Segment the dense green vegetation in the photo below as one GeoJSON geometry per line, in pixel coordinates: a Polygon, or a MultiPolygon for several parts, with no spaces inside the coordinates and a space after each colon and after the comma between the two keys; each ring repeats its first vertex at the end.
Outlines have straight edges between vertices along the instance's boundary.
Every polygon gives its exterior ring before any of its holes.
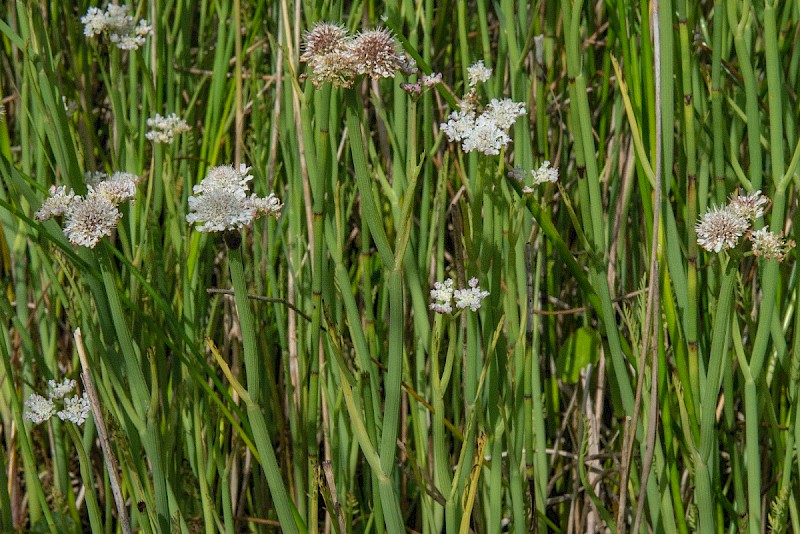
{"type": "Polygon", "coordinates": [[[502,532],[800,532],[798,464],[800,373],[800,288],[794,244],[799,183],[800,3],[771,0],[461,1],[141,0],[114,26],[104,4],[92,11],[88,2],[5,0],[0,9],[0,95],[5,112],[0,123],[0,317],[0,531],[81,532],[502,532]],[[239,207],[238,220],[210,229],[214,213],[239,207]]]}

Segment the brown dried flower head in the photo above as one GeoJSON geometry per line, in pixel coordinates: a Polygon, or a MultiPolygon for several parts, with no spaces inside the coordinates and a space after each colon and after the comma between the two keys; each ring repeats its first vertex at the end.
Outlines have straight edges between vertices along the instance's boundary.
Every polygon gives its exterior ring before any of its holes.
{"type": "Polygon", "coordinates": [[[360,33],[350,44],[349,51],[358,74],[364,74],[374,78],[387,78],[392,77],[399,71],[407,68],[408,62],[400,50],[400,44],[390,31],[384,28],[378,28],[360,33]]]}
{"type": "Polygon", "coordinates": [[[311,62],[317,58],[331,53],[344,51],[347,47],[348,37],[346,29],[340,25],[328,23],[318,23],[310,30],[305,35],[305,42],[304,51],[299,60],[306,62],[311,62]]]}

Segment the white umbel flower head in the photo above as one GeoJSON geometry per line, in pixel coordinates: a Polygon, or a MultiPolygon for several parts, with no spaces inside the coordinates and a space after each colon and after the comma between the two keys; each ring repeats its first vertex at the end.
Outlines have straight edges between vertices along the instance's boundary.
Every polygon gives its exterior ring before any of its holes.
{"type": "Polygon", "coordinates": [[[441,129],[448,137],[449,141],[454,142],[460,142],[469,137],[475,126],[475,113],[472,112],[454,111],[450,115],[447,123],[440,124],[441,129]]]}
{"type": "Polygon", "coordinates": [[[497,123],[484,115],[480,115],[477,119],[473,128],[468,137],[463,140],[462,149],[464,152],[468,153],[474,150],[487,155],[498,155],[503,147],[511,141],[511,140],[504,130],[499,127],[497,123]]]}
{"type": "Polygon", "coordinates": [[[545,160],[539,168],[530,172],[533,178],[532,185],[523,187],[522,192],[528,194],[535,193],[535,187],[544,183],[554,183],[558,181],[559,174],[557,169],[551,166],[550,161],[545,160]]]}
{"type": "Polygon", "coordinates": [[[497,155],[504,146],[511,142],[508,132],[509,128],[514,124],[517,118],[527,113],[524,103],[520,102],[515,102],[508,98],[502,99],[492,99],[481,111],[475,86],[479,82],[488,80],[492,71],[484,66],[481,60],[474,65],[468,68],[470,89],[461,99],[459,103],[460,110],[451,112],[446,123],[442,123],[440,127],[451,142],[460,142],[463,152],[477,151],[487,155],[497,155]]]}
{"type": "Polygon", "coordinates": [[[429,290],[432,301],[429,306],[429,308],[437,313],[445,314],[452,312],[452,301],[454,288],[453,287],[453,280],[449,278],[441,282],[434,282],[434,289],[429,290]]]}
{"type": "Polygon", "coordinates": [[[35,220],[42,222],[54,217],[63,215],[73,201],[75,195],[72,189],[67,193],[65,186],[51,186],[49,190],[50,195],[45,201],[40,208],[34,215],[35,220]]]}
{"type": "Polygon", "coordinates": [[[65,215],[64,233],[72,244],[94,248],[102,237],[111,235],[122,215],[118,208],[119,203],[135,199],[136,187],[140,180],[138,176],[129,173],[117,172],[110,177],[104,172],[86,173],[88,192],[85,197],[75,194],[71,189],[68,193],[64,186],[51,186],[50,195],[34,215],[37,220],[44,221],[56,216],[65,215]]]}
{"type": "Polygon", "coordinates": [[[252,220],[262,215],[278,216],[282,207],[279,199],[272,193],[264,199],[253,194],[249,196],[247,183],[253,178],[249,175],[249,167],[241,165],[238,171],[231,166],[221,166],[212,168],[201,182],[193,188],[193,195],[188,198],[190,212],[186,217],[187,222],[194,224],[197,230],[203,232],[215,232],[238,229],[250,224],[252,220]]]}
{"type": "Polygon", "coordinates": [[[485,66],[483,60],[480,60],[467,68],[468,80],[468,84],[470,88],[474,88],[479,83],[488,81],[492,74],[492,69],[485,66]]]}
{"type": "Polygon", "coordinates": [[[93,37],[99,35],[107,35],[110,42],[114,43],[118,48],[125,50],[135,50],[144,45],[146,36],[152,33],[152,27],[144,20],[136,21],[134,17],[130,15],[131,6],[109,4],[105,12],[96,7],[90,7],[81,20],[84,25],[84,33],[86,37],[93,37]]]}
{"type": "Polygon", "coordinates": [[[76,385],[75,380],[65,378],[60,384],[54,380],[48,380],[49,395],[50,399],[61,399],[73,391],[76,385]]]}
{"type": "Polygon", "coordinates": [[[736,246],[739,239],[749,228],[749,220],[728,206],[710,208],[700,219],[696,225],[697,243],[707,251],[719,252],[725,249],[730,249],[736,246]]]}
{"type": "Polygon", "coordinates": [[[90,407],[86,391],[80,397],[76,395],[72,397],[64,399],[64,410],[58,411],[56,415],[62,420],[72,422],[78,425],[82,425],[87,418],[90,411],[90,407]]]}
{"type": "Polygon", "coordinates": [[[520,102],[513,102],[510,98],[498,99],[494,98],[489,103],[483,113],[484,117],[492,121],[502,130],[506,130],[512,126],[517,118],[526,114],[526,109],[524,103],[520,102]]]}
{"type": "Polygon", "coordinates": [[[80,396],[66,397],[74,390],[76,383],[71,379],[65,379],[60,383],[53,380],[48,380],[48,398],[44,397],[35,393],[31,394],[25,404],[27,409],[23,415],[27,419],[37,424],[47,421],[54,415],[63,421],[70,421],[81,426],[86,419],[90,411],[89,401],[85,392],[80,396]],[[57,411],[57,404],[63,408],[57,411]]]}
{"type": "Polygon", "coordinates": [[[489,296],[489,291],[482,291],[478,284],[478,279],[474,277],[468,281],[469,287],[464,289],[456,290],[453,295],[456,302],[456,308],[463,309],[469,307],[473,312],[477,311],[481,306],[482,300],[489,296]]]}
{"type": "Polygon", "coordinates": [[[188,124],[176,114],[174,113],[164,117],[159,114],[152,118],[147,119],[146,123],[150,130],[144,135],[147,139],[155,143],[171,144],[176,136],[191,129],[188,124]]]}
{"type": "Polygon", "coordinates": [[[26,410],[23,415],[24,418],[29,420],[35,424],[39,424],[51,418],[55,413],[55,405],[51,400],[33,392],[25,403],[26,410]]]}

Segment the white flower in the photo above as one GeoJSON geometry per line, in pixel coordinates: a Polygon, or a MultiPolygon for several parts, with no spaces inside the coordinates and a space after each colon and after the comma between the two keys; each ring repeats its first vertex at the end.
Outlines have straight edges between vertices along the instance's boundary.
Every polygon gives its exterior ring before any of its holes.
{"type": "Polygon", "coordinates": [[[60,399],[72,392],[76,385],[75,381],[71,379],[65,378],[62,383],[58,383],[54,380],[49,380],[48,382],[50,399],[60,399]]]}
{"type": "Polygon", "coordinates": [[[708,210],[696,224],[697,242],[703,248],[708,251],[720,252],[721,250],[735,247],[739,239],[749,228],[749,221],[729,206],[722,207],[715,207],[708,210]]]}
{"type": "Polygon", "coordinates": [[[193,194],[198,195],[215,189],[226,188],[242,189],[246,193],[248,186],[248,182],[252,180],[252,176],[249,173],[250,168],[243,164],[241,164],[238,170],[229,165],[225,166],[217,166],[209,170],[205,178],[198,184],[193,187],[193,194]]]}
{"type": "Polygon", "coordinates": [[[432,87],[442,82],[442,73],[433,73],[430,75],[423,75],[421,79],[422,84],[427,87],[432,87]]]}
{"type": "Polygon", "coordinates": [[[751,233],[750,237],[754,256],[761,256],[767,259],[775,259],[780,262],[784,260],[786,255],[795,245],[794,241],[786,242],[782,234],[772,232],[766,227],[751,233]]]}
{"type": "Polygon", "coordinates": [[[67,192],[65,186],[51,186],[49,190],[50,195],[45,201],[40,208],[34,215],[35,219],[40,222],[48,220],[53,217],[63,215],[75,197],[75,193],[71,190],[67,192]]]}
{"type": "Polygon", "coordinates": [[[753,221],[764,215],[765,208],[769,201],[767,197],[762,196],[761,191],[759,190],[749,195],[731,195],[730,199],[729,208],[733,210],[739,216],[753,221]]]}
{"type": "Polygon", "coordinates": [[[515,122],[517,117],[522,116],[526,114],[526,109],[524,103],[520,102],[514,102],[509,97],[501,100],[494,98],[488,104],[482,115],[496,124],[499,129],[508,130],[515,122]]]}
{"type": "Polygon", "coordinates": [[[25,403],[27,409],[22,416],[35,424],[39,424],[47,420],[55,414],[55,407],[52,401],[33,392],[25,403]]]}
{"type": "Polygon", "coordinates": [[[450,114],[448,122],[440,125],[441,130],[448,136],[449,141],[454,142],[459,142],[468,137],[475,127],[475,114],[471,112],[454,112],[450,114]]]}
{"type": "Polygon", "coordinates": [[[434,282],[434,289],[429,290],[432,301],[429,306],[429,308],[437,313],[452,313],[452,307],[451,303],[453,295],[453,280],[449,278],[442,282],[434,282]]]}
{"type": "Polygon", "coordinates": [[[264,199],[253,194],[249,196],[247,182],[253,178],[248,173],[249,167],[241,165],[238,171],[231,166],[221,166],[212,168],[204,179],[193,188],[193,194],[188,200],[190,212],[186,217],[187,223],[196,224],[197,231],[210,232],[237,229],[250,224],[254,218],[264,215],[278,216],[282,207],[280,200],[272,193],[264,199]]]}
{"type": "Polygon", "coordinates": [[[125,201],[131,201],[135,200],[136,192],[136,187],[141,180],[140,177],[131,173],[121,172],[115,172],[111,177],[100,181],[93,186],[89,186],[90,194],[93,192],[98,195],[104,196],[116,205],[125,201]]]}
{"type": "Polygon", "coordinates": [[[535,192],[535,187],[544,183],[553,183],[558,181],[558,170],[555,168],[550,166],[550,161],[545,160],[541,166],[536,170],[532,170],[531,174],[533,177],[532,186],[527,186],[522,189],[523,193],[529,194],[535,192]]]}
{"type": "Polygon", "coordinates": [[[474,88],[479,83],[488,81],[492,74],[492,69],[485,66],[483,61],[479,60],[474,64],[467,68],[468,78],[468,83],[470,88],[474,88]]]}
{"type": "Polygon", "coordinates": [[[119,5],[109,4],[104,12],[96,7],[90,7],[81,20],[84,25],[84,33],[86,37],[92,37],[103,34],[107,34],[110,42],[114,43],[118,48],[126,50],[135,50],[144,45],[146,36],[152,33],[152,27],[144,20],[137,21],[129,13],[131,8],[127,5],[119,5]]]}
{"type": "Polygon", "coordinates": [[[145,134],[146,138],[156,143],[162,143],[171,144],[176,136],[182,133],[190,130],[189,125],[174,113],[164,117],[156,113],[155,118],[149,118],[146,122],[148,127],[152,129],[145,134]]]}
{"type": "Polygon", "coordinates": [[[71,243],[93,249],[102,237],[111,235],[122,215],[113,201],[103,194],[98,194],[91,190],[85,199],[79,196],[75,196],[69,206],[67,213],[67,219],[63,231],[71,243]]]}
{"type": "Polygon", "coordinates": [[[70,421],[78,425],[80,425],[84,423],[90,411],[90,407],[87,395],[85,391],[81,397],[76,395],[70,398],[64,398],[64,409],[55,414],[63,421],[70,421]]]}
{"type": "Polygon", "coordinates": [[[462,309],[469,307],[473,312],[478,310],[481,306],[481,301],[489,295],[489,291],[482,291],[478,284],[478,279],[473,277],[473,278],[469,280],[469,288],[458,290],[455,291],[453,296],[456,302],[456,307],[462,309]]]}
{"type": "Polygon", "coordinates": [[[447,123],[443,123],[439,126],[451,142],[462,142],[461,149],[467,153],[475,150],[488,155],[497,155],[504,146],[511,141],[507,131],[518,117],[526,113],[524,104],[520,102],[514,102],[510,99],[492,99],[480,115],[476,115],[477,101],[475,92],[469,92],[460,102],[460,111],[450,112],[447,123]]]}
{"type": "Polygon", "coordinates": [[[84,25],[84,35],[87,37],[92,37],[96,35],[99,35],[105,31],[107,27],[106,17],[105,13],[96,7],[90,7],[85,15],[81,19],[81,21],[84,25]]]}
{"type": "Polygon", "coordinates": [[[465,138],[462,144],[462,150],[467,153],[475,150],[487,155],[496,155],[500,153],[500,149],[511,141],[510,137],[492,120],[484,115],[480,115],[477,119],[474,127],[467,138],[465,138]]]}

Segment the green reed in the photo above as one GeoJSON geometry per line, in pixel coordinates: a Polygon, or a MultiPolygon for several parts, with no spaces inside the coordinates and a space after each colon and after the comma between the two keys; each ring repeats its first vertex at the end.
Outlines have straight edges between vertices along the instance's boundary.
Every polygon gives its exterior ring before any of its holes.
{"type": "Polygon", "coordinates": [[[699,247],[696,223],[709,207],[724,205],[735,190],[764,193],[771,206],[752,228],[795,233],[799,149],[795,95],[800,59],[794,40],[800,13],[794,3],[740,0],[589,3],[581,0],[400,2],[174,2],[138,2],[131,13],[154,27],[141,50],[121,51],[100,38],[87,39],[80,21],[90,2],[3,2],[0,96],[8,112],[0,123],[0,272],[4,281],[0,413],[3,424],[0,530],[121,531],[108,474],[92,419],[80,427],[58,420],[35,426],[22,417],[29,394],[80,371],[71,332],[81,327],[133,531],[455,532],[546,531],[759,531],[781,521],[798,531],[797,275],[794,249],[783,262],[756,257],[742,237],[736,249],[718,254],[699,247]],[[420,71],[390,79],[358,79],[351,87],[315,86],[303,54],[304,33],[320,21],[340,23],[353,33],[382,25],[392,29],[420,71]],[[54,183],[84,195],[86,171],[127,171],[145,177],[113,235],[91,250],[69,244],[58,221],[37,222],[33,216],[54,183]],[[198,233],[187,224],[188,198],[210,167],[241,162],[253,167],[251,191],[263,197],[273,190],[285,204],[279,220],[260,219],[241,231],[241,247],[230,249],[219,235],[198,233]],[[465,153],[440,128],[468,89],[468,68],[480,59],[495,72],[475,89],[478,102],[507,97],[526,105],[500,155],[465,153]],[[451,278],[460,289],[474,276],[490,294],[479,310],[440,315],[429,309],[432,284],[451,278]],[[145,140],[146,119],[175,112],[193,128],[168,145],[145,140]],[[527,194],[507,173],[537,169],[546,159],[559,170],[559,181],[527,194]],[[438,71],[444,82],[417,94],[402,86],[438,71]]]}

